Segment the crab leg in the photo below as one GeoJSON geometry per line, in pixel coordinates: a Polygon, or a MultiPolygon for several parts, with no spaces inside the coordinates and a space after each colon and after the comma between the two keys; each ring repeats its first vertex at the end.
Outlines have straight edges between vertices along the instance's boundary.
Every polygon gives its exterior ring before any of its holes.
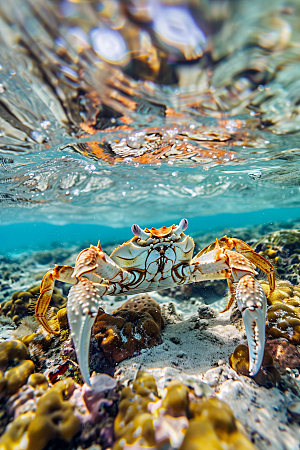
{"type": "Polygon", "coordinates": [[[229,238],[225,235],[223,238],[215,240],[217,241],[209,245],[203,249],[198,253],[197,258],[211,251],[217,247],[224,248],[230,250],[234,248],[252,262],[257,267],[264,272],[267,273],[270,290],[268,296],[269,297],[275,289],[275,279],[274,268],[272,264],[268,261],[261,255],[255,252],[248,244],[241,240],[236,238],[229,238]]]}
{"type": "Polygon", "coordinates": [[[59,331],[54,330],[50,325],[48,319],[46,318],[46,314],[52,295],[54,287],[55,280],[57,280],[71,284],[75,284],[76,280],[72,276],[74,268],[70,266],[62,266],[56,265],[52,270],[47,272],[44,276],[41,283],[40,291],[40,295],[37,301],[35,311],[35,316],[39,322],[48,333],[59,334],[59,331]]]}
{"type": "Polygon", "coordinates": [[[236,250],[242,254],[252,262],[261,270],[267,274],[270,288],[269,296],[274,292],[275,288],[275,277],[274,268],[272,264],[268,261],[261,255],[257,253],[247,244],[243,241],[239,239],[233,238],[228,241],[232,241],[233,245],[236,249],[236,250]]]}
{"type": "Polygon", "coordinates": [[[261,285],[250,275],[244,275],[239,281],[236,290],[237,305],[242,314],[243,319],[245,326],[249,350],[249,375],[254,376],[258,373],[264,356],[265,332],[266,308],[267,300],[261,285]]]}
{"type": "Polygon", "coordinates": [[[84,381],[90,386],[89,373],[89,350],[91,330],[98,312],[102,296],[107,292],[109,286],[96,283],[84,277],[80,277],[77,284],[71,287],[68,297],[67,308],[68,319],[71,332],[71,336],[73,340],[80,370],[84,381]]]}
{"type": "Polygon", "coordinates": [[[93,325],[99,308],[102,296],[108,293],[113,293],[116,288],[115,281],[125,285],[134,277],[129,273],[121,268],[107,255],[102,251],[99,240],[98,247],[90,246],[90,248],[83,250],[78,256],[72,276],[79,281],[70,289],[68,297],[67,309],[69,324],[81,373],[84,381],[90,385],[89,376],[89,350],[91,331],[93,325]]]}

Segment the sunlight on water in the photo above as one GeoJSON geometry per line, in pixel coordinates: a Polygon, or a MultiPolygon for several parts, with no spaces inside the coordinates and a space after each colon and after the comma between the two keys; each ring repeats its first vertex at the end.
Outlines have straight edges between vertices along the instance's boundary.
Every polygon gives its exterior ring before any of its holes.
{"type": "Polygon", "coordinates": [[[13,0],[14,8],[8,3],[2,7],[0,38],[1,42],[0,99],[1,129],[0,148],[1,224],[44,221],[56,224],[96,222],[103,226],[121,227],[130,225],[132,213],[139,222],[164,222],[180,216],[196,217],[227,213],[241,213],[266,209],[297,207],[300,199],[298,131],[299,116],[297,103],[298,63],[297,31],[293,27],[293,15],[298,13],[298,3],[293,4],[293,11],[281,9],[280,2],[241,2],[238,9],[235,3],[225,2],[222,9],[217,1],[195,5],[184,2],[175,5],[158,3],[140,9],[134,2],[122,7],[118,2],[98,4],[67,1],[29,1],[13,0]]]}
{"type": "Polygon", "coordinates": [[[299,448],[300,386],[300,145],[300,0],[0,0],[0,419],[0,450],[130,450],[181,450],[200,449],[295,450],[299,448]]]}

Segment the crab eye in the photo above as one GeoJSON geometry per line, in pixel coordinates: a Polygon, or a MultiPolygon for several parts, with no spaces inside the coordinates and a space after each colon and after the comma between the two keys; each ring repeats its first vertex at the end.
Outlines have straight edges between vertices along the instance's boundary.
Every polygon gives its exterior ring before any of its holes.
{"type": "Polygon", "coordinates": [[[150,237],[150,233],[147,233],[143,230],[136,224],[133,224],[131,228],[134,235],[135,235],[139,237],[144,240],[148,239],[150,237]]]}
{"type": "Polygon", "coordinates": [[[134,235],[138,236],[139,237],[141,233],[141,229],[137,224],[133,224],[131,228],[132,231],[134,235]]]}
{"type": "Polygon", "coordinates": [[[182,229],[184,232],[187,228],[188,226],[188,220],[184,218],[184,219],[181,220],[180,224],[182,224],[182,229]]]}
{"type": "Polygon", "coordinates": [[[187,229],[188,225],[188,220],[186,219],[182,219],[179,224],[174,230],[173,233],[177,235],[181,235],[180,234],[187,229]]]}

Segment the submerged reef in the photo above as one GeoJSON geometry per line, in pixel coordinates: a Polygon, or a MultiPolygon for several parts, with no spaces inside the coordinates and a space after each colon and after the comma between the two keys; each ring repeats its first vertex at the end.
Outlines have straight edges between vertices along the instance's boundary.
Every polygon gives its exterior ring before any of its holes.
{"type": "MultiPolygon", "coordinates": [[[[300,285],[295,286],[287,281],[277,281],[275,290],[268,299],[269,305],[267,311],[266,334],[274,338],[286,338],[290,343],[298,345],[300,344],[300,285]]],[[[262,283],[262,287],[267,295],[270,289],[266,283],[262,283]]]]}
{"type": "MultiPolygon", "coordinates": [[[[288,434],[292,449],[297,447],[300,437],[299,425],[300,397],[300,353],[298,349],[300,332],[300,286],[284,278],[276,281],[276,288],[268,300],[265,354],[261,369],[255,377],[249,377],[249,357],[241,318],[229,313],[217,314],[226,305],[226,298],[220,299],[224,294],[224,285],[218,281],[197,286],[161,291],[151,297],[144,293],[124,302],[124,297],[103,297],[109,315],[100,309],[92,331],[89,360],[92,387],[82,382],[69,329],[64,297],[57,290],[57,303],[53,304],[48,319],[54,329],[60,329],[60,335],[50,335],[42,332],[31,312],[35,305],[36,293],[20,288],[5,305],[5,313],[1,317],[12,329],[1,332],[0,357],[0,392],[2,403],[0,407],[0,450],[36,450],[128,449],[142,450],[151,449],[197,450],[203,448],[282,450],[288,434]],[[211,306],[203,304],[207,293],[209,302],[217,297],[220,301],[211,306]],[[20,319],[11,321],[15,314],[20,319]],[[274,425],[269,430],[270,419],[274,425]],[[38,439],[39,446],[33,446],[38,439]]],[[[265,257],[277,264],[271,247],[258,247],[265,257]]],[[[259,280],[267,296],[270,287],[266,280],[259,280]]],[[[290,244],[293,254],[298,250],[290,244]]]]}
{"type": "MultiPolygon", "coordinates": [[[[22,318],[26,316],[34,314],[35,305],[38,297],[40,293],[40,285],[31,287],[25,291],[18,291],[13,294],[11,300],[4,303],[1,309],[1,314],[11,318],[13,322],[19,325],[22,318]]],[[[66,304],[67,299],[63,297],[59,289],[54,288],[53,294],[51,299],[50,306],[54,308],[52,312],[57,312],[59,308],[66,304]]]]}
{"type": "Polygon", "coordinates": [[[281,230],[273,232],[262,237],[254,244],[253,249],[270,261],[275,266],[278,276],[282,279],[290,281],[293,285],[300,283],[300,229],[292,229],[288,230],[281,230]]]}
{"type": "Polygon", "coordinates": [[[161,343],[161,330],[164,324],[159,304],[152,298],[145,294],[141,294],[127,301],[122,305],[110,314],[99,312],[95,321],[94,330],[94,334],[98,344],[103,350],[106,357],[116,362],[119,362],[126,358],[137,354],[143,349],[151,347],[161,343]]]}
{"type": "Polygon", "coordinates": [[[14,394],[19,388],[25,384],[27,379],[35,370],[34,364],[30,359],[29,353],[25,345],[21,342],[17,340],[10,340],[0,343],[0,393],[5,393],[8,395],[14,394]]]}
{"type": "Polygon", "coordinates": [[[202,448],[223,448],[251,450],[256,449],[242,431],[242,426],[237,422],[231,409],[227,404],[215,397],[211,398],[204,398],[200,382],[195,382],[195,389],[192,382],[170,381],[164,390],[163,394],[159,396],[155,378],[148,373],[139,371],[135,380],[122,390],[119,411],[115,421],[115,434],[117,439],[112,450],[124,450],[132,448],[141,449],[154,449],[169,448],[181,450],[194,450],[202,448]]]}

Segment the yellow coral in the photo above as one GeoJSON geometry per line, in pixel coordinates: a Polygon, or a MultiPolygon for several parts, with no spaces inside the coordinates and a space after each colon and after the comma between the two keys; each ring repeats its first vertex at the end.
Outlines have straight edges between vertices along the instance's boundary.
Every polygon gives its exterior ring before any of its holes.
{"type": "MultiPolygon", "coordinates": [[[[24,450],[42,450],[48,443],[51,439],[56,437],[69,442],[80,429],[80,421],[74,414],[74,407],[70,402],[63,400],[71,393],[74,388],[74,383],[72,379],[67,379],[59,382],[41,396],[37,404],[37,409],[36,413],[26,413],[19,416],[10,424],[0,440],[0,450],[16,450],[21,448],[24,450]]],[[[30,381],[36,385],[45,385],[45,380],[41,374],[37,377],[32,377],[30,381]]]]}
{"type": "MultiPolygon", "coordinates": [[[[22,318],[29,315],[33,314],[35,304],[38,296],[40,292],[40,286],[33,286],[25,291],[17,291],[12,295],[12,299],[6,302],[3,306],[2,310],[2,314],[12,318],[13,322],[19,324],[22,318]]],[[[62,296],[61,292],[56,288],[54,288],[53,293],[51,300],[50,306],[54,308],[55,312],[66,304],[66,298],[62,296]]]]}
{"type": "MultiPolygon", "coordinates": [[[[257,384],[266,387],[275,387],[279,383],[280,379],[280,375],[273,363],[273,359],[270,353],[265,350],[263,359],[262,366],[257,374],[253,377],[257,384]]],[[[234,351],[229,360],[231,367],[239,374],[247,376],[249,375],[249,351],[247,345],[239,345],[234,351]]]]}
{"type": "Polygon", "coordinates": [[[169,448],[170,445],[181,450],[221,450],[225,448],[233,450],[254,450],[254,447],[241,431],[241,426],[236,420],[229,406],[216,398],[202,400],[195,395],[191,386],[187,387],[184,383],[177,381],[171,381],[165,390],[163,400],[159,398],[155,381],[152,376],[144,372],[139,372],[136,380],[129,386],[122,390],[119,412],[115,420],[115,432],[117,439],[112,450],[122,450],[132,448],[146,448],[155,450],[164,447],[169,448]],[[173,446],[172,441],[177,443],[173,446]]]}
{"type": "Polygon", "coordinates": [[[0,366],[3,377],[2,376],[0,386],[2,391],[5,390],[8,395],[16,393],[19,388],[25,384],[27,379],[34,371],[35,367],[33,362],[29,359],[30,357],[27,348],[21,341],[15,340],[5,341],[0,344],[0,366]],[[14,363],[14,367],[7,369],[10,363],[14,363]]]}
{"type": "Polygon", "coordinates": [[[1,437],[0,442],[0,450],[28,450],[28,445],[27,430],[30,423],[34,417],[34,412],[28,412],[19,416],[10,424],[5,432],[1,437]]]}
{"type": "MultiPolygon", "coordinates": [[[[282,337],[289,340],[292,343],[297,345],[300,344],[300,286],[294,286],[290,283],[286,281],[277,281],[275,290],[268,299],[269,304],[271,304],[268,309],[267,314],[267,322],[266,333],[274,338],[278,338],[282,337]]],[[[268,297],[269,292],[269,287],[266,283],[262,283],[263,290],[268,297]]]]}

